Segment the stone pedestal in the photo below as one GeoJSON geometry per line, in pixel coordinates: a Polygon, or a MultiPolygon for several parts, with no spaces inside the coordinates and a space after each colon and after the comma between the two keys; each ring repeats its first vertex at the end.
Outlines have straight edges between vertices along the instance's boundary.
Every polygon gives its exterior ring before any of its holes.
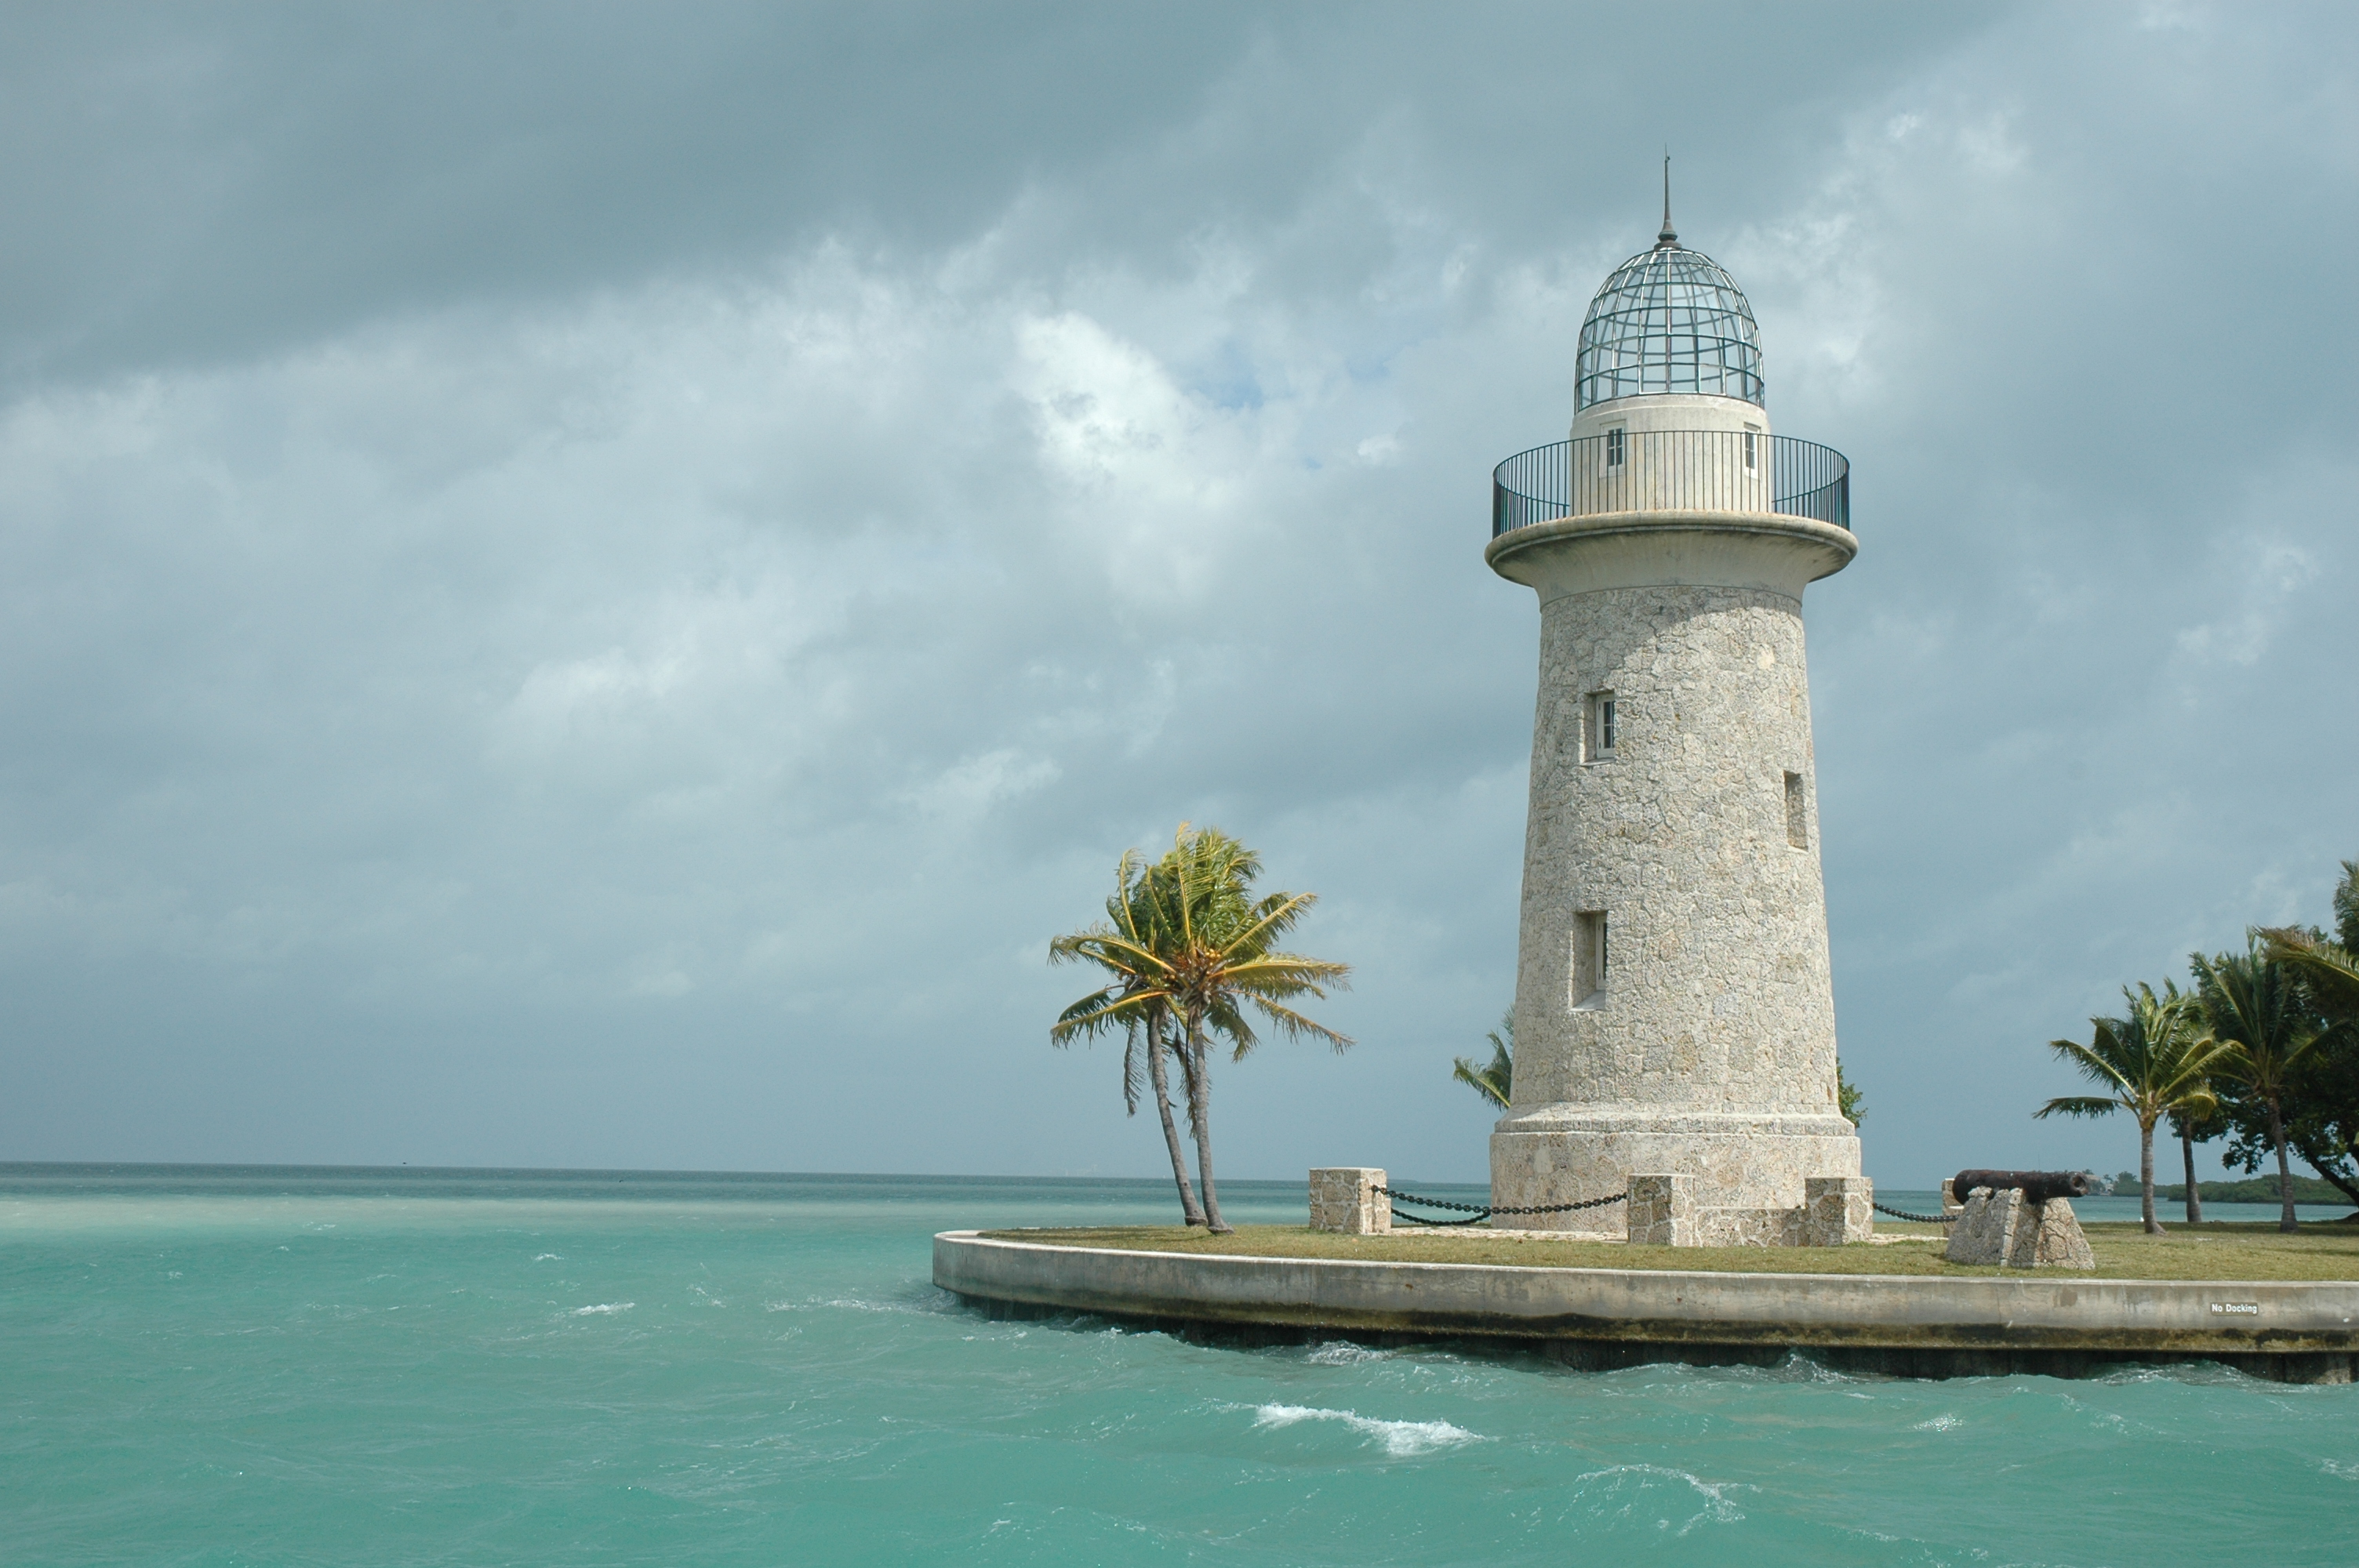
{"type": "Polygon", "coordinates": [[[1633,1174],[1627,1181],[1626,1235],[1631,1244],[1681,1247],[1839,1246],[1867,1239],[1872,1233],[1871,1184],[1860,1177],[1815,1177],[1805,1180],[1805,1203],[1797,1208],[1715,1206],[1702,1201],[1712,1190],[1692,1173],[1633,1174]]]}
{"type": "Polygon", "coordinates": [[[1873,1233],[1872,1183],[1863,1177],[1814,1177],[1804,1180],[1805,1199],[1800,1222],[1799,1245],[1816,1247],[1837,1247],[1869,1239],[1873,1233]]]}
{"type": "Polygon", "coordinates": [[[2093,1255],[2068,1200],[2060,1198],[2037,1205],[2027,1203],[2020,1190],[1977,1188],[1969,1195],[1962,1217],[1952,1227],[1946,1255],[1950,1261],[2023,1269],[2045,1267],[2094,1270],[2093,1255]]]}
{"type": "MultiPolygon", "coordinates": [[[[1806,1182],[1813,1178],[1861,1176],[1860,1145],[1851,1124],[1835,1116],[1718,1113],[1659,1113],[1653,1110],[1579,1108],[1558,1105],[1509,1115],[1498,1123],[1491,1140],[1493,1196],[1501,1206],[1540,1206],[1588,1199],[1623,1190],[1629,1173],[1680,1173],[1692,1178],[1699,1208],[1774,1212],[1792,1211],[1804,1200],[1806,1182]]],[[[1531,1217],[1526,1227],[1610,1237],[1614,1227],[1611,1207],[1531,1217]]]]}
{"type": "Polygon", "coordinates": [[[1309,1173],[1310,1222],[1311,1229],[1355,1235],[1385,1235],[1391,1230],[1391,1200],[1377,1190],[1386,1185],[1386,1172],[1381,1168],[1343,1167],[1312,1169],[1309,1173]]]}
{"type": "Polygon", "coordinates": [[[1701,1244],[1692,1177],[1682,1174],[1635,1174],[1628,1177],[1626,1207],[1627,1240],[1632,1245],[1686,1247],[1701,1244]]]}

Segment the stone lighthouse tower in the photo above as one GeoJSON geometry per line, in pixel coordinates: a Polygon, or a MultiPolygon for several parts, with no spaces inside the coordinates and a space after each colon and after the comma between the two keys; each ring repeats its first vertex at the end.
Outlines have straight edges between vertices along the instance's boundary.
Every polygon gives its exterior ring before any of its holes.
{"type": "MultiPolygon", "coordinates": [[[[1821,863],[1802,611],[1804,588],[1852,560],[1847,460],[1830,449],[1771,433],[1756,326],[1745,294],[1710,257],[1680,244],[1670,221],[1667,178],[1664,224],[1656,245],[1615,267],[1592,300],[1579,339],[1571,438],[1511,457],[1495,471],[1493,569],[1538,591],[1542,622],[1516,992],[1513,1105],[1491,1140],[1494,1203],[1541,1206],[1621,1193],[1634,1176],[1686,1178],[1646,1184],[1648,1195],[1677,1188],[1688,1241],[1796,1241],[1805,1199],[1851,1198],[1854,1230],[1867,1218],[1855,1129],[1837,1113],[1836,1043],[1821,863]]],[[[1632,1220],[1612,1204],[1530,1223],[1617,1234],[1632,1220]]]]}

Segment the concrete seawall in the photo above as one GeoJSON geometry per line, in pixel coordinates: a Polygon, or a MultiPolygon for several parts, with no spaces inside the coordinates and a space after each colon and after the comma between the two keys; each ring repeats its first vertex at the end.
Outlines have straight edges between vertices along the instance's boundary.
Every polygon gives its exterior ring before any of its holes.
{"type": "Polygon", "coordinates": [[[1924,1377],[2036,1371],[2074,1375],[2117,1363],[2214,1360],[2279,1380],[2350,1382],[2359,1366],[2359,1282],[2163,1281],[2047,1276],[1954,1278],[1546,1268],[1217,1256],[1066,1247],[946,1231],[934,1238],[934,1283],[1001,1313],[1082,1312],[1197,1331],[1228,1331],[1253,1337],[1474,1338],[1540,1352],[1580,1366],[1613,1367],[1656,1360],[1763,1361],[1799,1349],[1832,1365],[1924,1377]]]}

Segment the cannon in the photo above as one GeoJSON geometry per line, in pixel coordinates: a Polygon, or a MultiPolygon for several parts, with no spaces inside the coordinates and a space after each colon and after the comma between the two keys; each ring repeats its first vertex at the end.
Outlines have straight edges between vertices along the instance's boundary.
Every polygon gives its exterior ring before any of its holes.
{"type": "Polygon", "coordinates": [[[2020,1189],[2027,1203],[2036,1205],[2058,1198],[2067,1199],[2088,1195],[2093,1185],[2087,1172],[2052,1172],[1963,1169],[1952,1179],[1951,1190],[1956,1201],[1962,1204],[1975,1188],[1990,1188],[1995,1194],[2007,1189],[2020,1189]]]}

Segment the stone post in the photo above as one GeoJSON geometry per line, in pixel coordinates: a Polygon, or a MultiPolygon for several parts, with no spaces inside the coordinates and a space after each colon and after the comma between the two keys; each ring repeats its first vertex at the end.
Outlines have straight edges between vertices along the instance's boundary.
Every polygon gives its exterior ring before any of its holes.
{"type": "Polygon", "coordinates": [[[2021,1190],[1976,1188],[1969,1198],[1962,1217],[1953,1226],[1946,1255],[1951,1261],[2025,1269],[2049,1267],[2092,1271],[2097,1265],[2068,1199],[2057,1198],[2037,1205],[2027,1203],[2021,1190]]]}
{"type": "Polygon", "coordinates": [[[1817,1247],[1836,1247],[1867,1239],[1873,1235],[1872,1183],[1864,1177],[1806,1177],[1800,1245],[1817,1247]]]}
{"type": "Polygon", "coordinates": [[[1629,1177],[1626,1203],[1629,1244],[1683,1247],[1701,1244],[1694,1193],[1696,1178],[1686,1174],[1634,1174],[1629,1177]]]}
{"type": "Polygon", "coordinates": [[[1386,1172],[1381,1168],[1345,1167],[1311,1169],[1309,1173],[1310,1222],[1311,1229],[1353,1235],[1385,1235],[1391,1230],[1391,1200],[1377,1190],[1386,1186],[1386,1172]]]}

